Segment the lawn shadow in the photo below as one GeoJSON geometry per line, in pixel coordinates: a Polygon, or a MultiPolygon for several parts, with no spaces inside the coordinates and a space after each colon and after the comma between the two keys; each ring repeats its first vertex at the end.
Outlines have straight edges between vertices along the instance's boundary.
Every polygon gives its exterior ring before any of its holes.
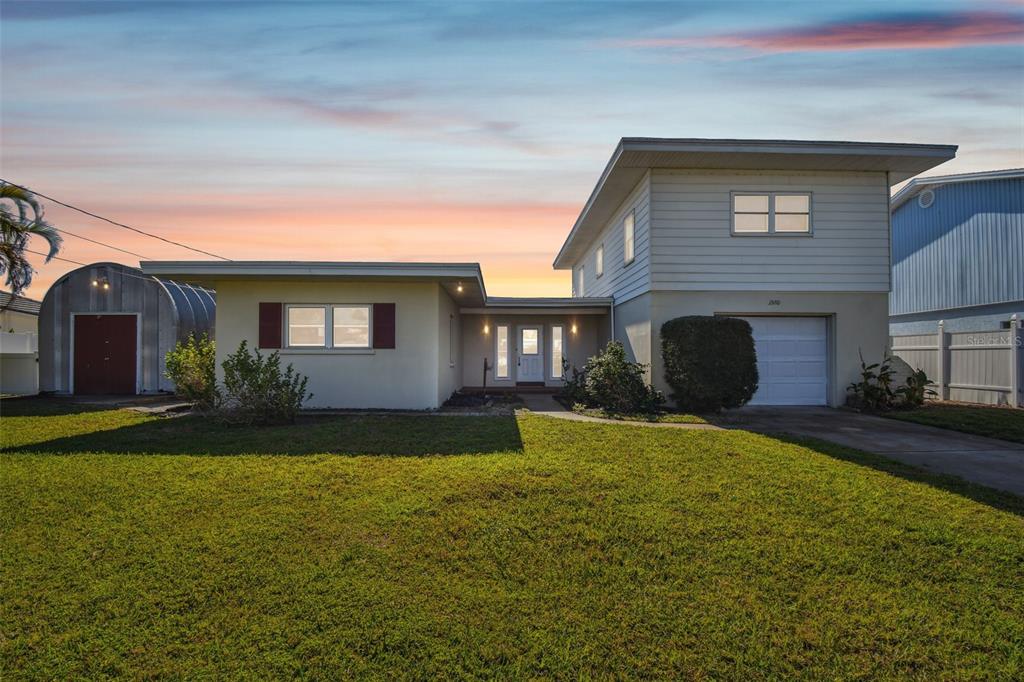
{"type": "Polygon", "coordinates": [[[775,432],[761,434],[779,441],[809,448],[837,459],[872,468],[905,480],[923,483],[1009,513],[1024,517],[1024,499],[1014,494],[967,481],[957,476],[935,473],[879,455],[815,438],[793,435],[788,433],[775,432]]]}
{"type": "Polygon", "coordinates": [[[430,415],[404,416],[358,415],[302,417],[295,424],[260,427],[229,426],[210,417],[188,416],[161,418],[113,429],[51,439],[27,445],[7,447],[2,452],[26,452],[60,454],[96,453],[219,456],[250,454],[267,455],[308,455],[313,454],[411,456],[482,454],[523,452],[523,444],[515,416],[442,416],[430,415]]]}
{"type": "Polygon", "coordinates": [[[0,399],[0,417],[33,417],[56,416],[111,410],[115,408],[110,405],[104,405],[97,402],[78,402],[69,398],[57,398],[42,396],[7,396],[0,399]]]}

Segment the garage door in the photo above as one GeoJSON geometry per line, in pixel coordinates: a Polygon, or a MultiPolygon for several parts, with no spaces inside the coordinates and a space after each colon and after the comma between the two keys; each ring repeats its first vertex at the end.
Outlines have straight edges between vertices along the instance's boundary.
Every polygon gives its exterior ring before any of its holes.
{"type": "Polygon", "coordinates": [[[756,350],[759,375],[759,387],[749,405],[827,405],[827,331],[826,317],[745,317],[752,327],[756,350]]]}
{"type": "Polygon", "coordinates": [[[136,393],[136,351],[137,343],[136,316],[112,314],[98,315],[74,315],[74,393],[82,395],[131,394],[136,393]]]}

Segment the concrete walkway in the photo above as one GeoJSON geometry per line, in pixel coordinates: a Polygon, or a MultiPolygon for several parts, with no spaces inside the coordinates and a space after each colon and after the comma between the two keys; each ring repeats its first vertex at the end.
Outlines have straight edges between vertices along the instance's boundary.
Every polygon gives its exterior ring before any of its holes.
{"type": "Polygon", "coordinates": [[[1024,496],[1024,445],[840,409],[801,407],[744,408],[716,418],[714,424],[679,424],[612,420],[580,415],[567,410],[549,395],[523,395],[525,407],[538,414],[568,420],[649,427],[697,430],[720,429],[739,429],[768,434],[785,434],[814,438],[873,453],[935,473],[954,475],[972,482],[1024,496]]]}

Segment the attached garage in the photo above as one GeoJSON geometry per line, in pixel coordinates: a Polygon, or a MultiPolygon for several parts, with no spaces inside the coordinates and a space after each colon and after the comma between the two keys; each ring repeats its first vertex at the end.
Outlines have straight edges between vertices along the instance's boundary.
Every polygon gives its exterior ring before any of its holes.
{"type": "Polygon", "coordinates": [[[173,384],[165,376],[165,355],[178,341],[187,339],[190,334],[213,334],[215,311],[214,293],[210,290],[146,275],[139,269],[115,263],[96,263],[69,272],[54,283],[41,302],[39,322],[39,370],[41,391],[85,395],[116,395],[173,391],[173,384]]]}
{"type": "Polygon", "coordinates": [[[755,343],[760,385],[749,405],[828,405],[828,317],[790,317],[760,316],[756,317],[743,317],[751,326],[755,343]]]}

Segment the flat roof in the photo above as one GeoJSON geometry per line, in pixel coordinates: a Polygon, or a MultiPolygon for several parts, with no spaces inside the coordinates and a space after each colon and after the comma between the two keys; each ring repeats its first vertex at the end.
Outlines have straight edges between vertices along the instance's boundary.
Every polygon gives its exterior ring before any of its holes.
{"type": "Polygon", "coordinates": [[[890,204],[891,210],[894,210],[929,186],[933,186],[967,182],[1008,179],[1024,177],[1024,168],[1014,168],[937,176],[930,176],[915,178],[905,185],[897,194],[892,197],[890,204]]]}
{"type": "Polygon", "coordinates": [[[888,172],[890,185],[899,183],[955,157],[957,145],[833,141],[766,140],[624,137],[618,144],[553,263],[554,269],[568,269],[581,255],[590,241],[609,219],[648,170],[654,168],[787,171],[818,171],[822,170],[888,172]]]}
{"type": "Polygon", "coordinates": [[[376,279],[382,281],[438,281],[458,300],[482,304],[487,296],[479,263],[311,261],[141,261],[140,267],[144,273],[162,277],[173,277],[185,281],[201,283],[228,280],[242,280],[255,278],[285,280],[319,278],[338,280],[376,279]]]}

